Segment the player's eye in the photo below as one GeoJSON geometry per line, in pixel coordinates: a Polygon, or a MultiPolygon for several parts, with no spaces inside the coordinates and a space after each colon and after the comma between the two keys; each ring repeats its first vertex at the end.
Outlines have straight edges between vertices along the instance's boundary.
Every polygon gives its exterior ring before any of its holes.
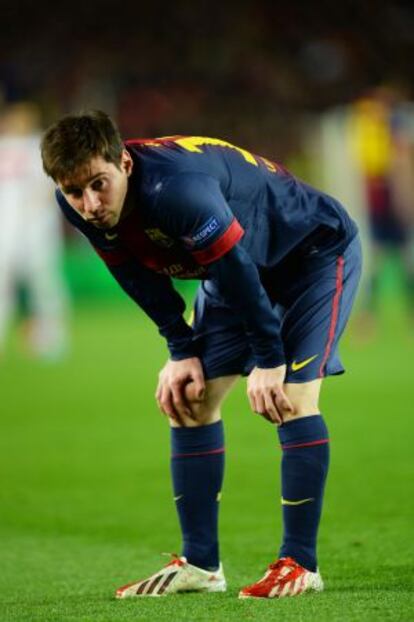
{"type": "Polygon", "coordinates": [[[96,191],[102,190],[104,186],[104,180],[102,179],[97,179],[92,183],[91,188],[96,191]]]}

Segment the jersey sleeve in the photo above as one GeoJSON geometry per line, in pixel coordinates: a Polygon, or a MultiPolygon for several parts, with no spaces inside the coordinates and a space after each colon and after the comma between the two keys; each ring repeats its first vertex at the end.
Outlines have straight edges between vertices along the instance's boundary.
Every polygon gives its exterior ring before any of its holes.
{"type": "Polygon", "coordinates": [[[181,173],[164,181],[160,190],[156,206],[156,215],[157,221],[164,230],[181,244],[193,257],[198,264],[207,265],[217,260],[225,254],[242,238],[244,231],[232,212],[224,197],[217,180],[203,173],[181,173]]]}
{"type": "Polygon", "coordinates": [[[256,366],[260,368],[271,368],[279,366],[285,363],[285,357],[280,328],[280,318],[275,314],[268,296],[260,280],[257,268],[241,245],[237,244],[224,256],[212,264],[209,268],[210,277],[215,281],[223,298],[242,319],[253,353],[256,366]]]}
{"type": "Polygon", "coordinates": [[[222,192],[218,181],[205,174],[179,174],[168,181],[160,195],[157,212],[158,221],[163,229],[174,238],[180,240],[198,263],[208,266],[208,274],[216,283],[224,299],[241,317],[254,354],[256,365],[262,368],[276,367],[286,362],[280,332],[280,322],[261,283],[257,268],[240,243],[244,231],[234,216],[222,192]]]}
{"type": "Polygon", "coordinates": [[[60,191],[56,191],[56,196],[58,203],[68,221],[84,234],[88,239],[122,289],[136,302],[157,326],[160,333],[166,340],[172,360],[179,360],[192,357],[197,355],[196,347],[193,341],[193,329],[184,321],[185,302],[173,287],[171,279],[167,276],[156,273],[141,265],[125,250],[112,241],[106,241],[102,235],[86,222],[71,208],[60,191]]]}

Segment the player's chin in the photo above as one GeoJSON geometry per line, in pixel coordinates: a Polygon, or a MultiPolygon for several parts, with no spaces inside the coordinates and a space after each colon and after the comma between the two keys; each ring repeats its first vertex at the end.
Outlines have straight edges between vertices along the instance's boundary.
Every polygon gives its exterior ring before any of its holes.
{"type": "Polygon", "coordinates": [[[118,224],[119,218],[118,218],[112,214],[108,214],[103,220],[100,228],[105,229],[111,229],[113,228],[118,224]]]}

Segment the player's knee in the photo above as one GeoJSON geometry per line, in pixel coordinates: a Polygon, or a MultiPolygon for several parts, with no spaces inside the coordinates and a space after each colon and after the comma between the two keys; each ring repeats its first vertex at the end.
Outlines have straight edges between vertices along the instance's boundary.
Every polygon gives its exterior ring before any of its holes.
{"type": "Polygon", "coordinates": [[[198,395],[195,383],[191,382],[185,386],[185,398],[196,420],[195,425],[206,425],[214,422],[220,419],[220,403],[221,401],[218,397],[213,384],[207,382],[205,389],[201,397],[198,395]]]}
{"type": "Polygon", "coordinates": [[[294,410],[292,413],[287,413],[283,420],[304,416],[319,414],[319,398],[321,383],[321,379],[316,380],[304,383],[290,384],[288,383],[284,385],[285,392],[292,405],[294,410]]]}
{"type": "Polygon", "coordinates": [[[197,386],[194,382],[190,382],[185,386],[184,393],[185,398],[188,404],[191,405],[200,403],[207,398],[209,392],[208,385],[205,389],[202,398],[197,394],[198,390],[197,386]]]}
{"type": "Polygon", "coordinates": [[[196,405],[199,404],[207,405],[211,408],[215,408],[219,406],[231,388],[239,377],[235,375],[233,376],[227,376],[205,381],[205,388],[201,397],[197,393],[197,385],[193,382],[188,383],[185,388],[185,397],[188,403],[196,405]]]}
{"type": "Polygon", "coordinates": [[[191,427],[195,425],[207,425],[215,422],[221,419],[221,405],[224,398],[236,381],[239,376],[235,375],[206,380],[204,392],[201,398],[197,393],[197,386],[193,381],[187,384],[184,391],[184,397],[193,414],[194,419],[189,419],[184,422],[186,426],[191,427]]]}

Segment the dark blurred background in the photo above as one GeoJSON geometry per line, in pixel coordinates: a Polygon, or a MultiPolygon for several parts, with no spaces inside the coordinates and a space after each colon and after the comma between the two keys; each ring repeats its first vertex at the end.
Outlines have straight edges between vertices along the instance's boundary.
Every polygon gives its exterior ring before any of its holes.
{"type": "Polygon", "coordinates": [[[118,3],[108,0],[38,2],[2,0],[0,29],[0,71],[3,99],[9,101],[31,98],[41,104],[47,123],[63,112],[88,106],[102,107],[116,116],[125,135],[153,135],[173,132],[198,133],[226,136],[273,155],[283,157],[298,139],[297,118],[304,111],[320,111],[334,105],[351,101],[366,89],[386,80],[402,83],[411,94],[414,78],[412,63],[414,55],[414,8],[412,2],[401,0],[392,1],[298,2],[192,2],[188,0],[118,3]]]}

